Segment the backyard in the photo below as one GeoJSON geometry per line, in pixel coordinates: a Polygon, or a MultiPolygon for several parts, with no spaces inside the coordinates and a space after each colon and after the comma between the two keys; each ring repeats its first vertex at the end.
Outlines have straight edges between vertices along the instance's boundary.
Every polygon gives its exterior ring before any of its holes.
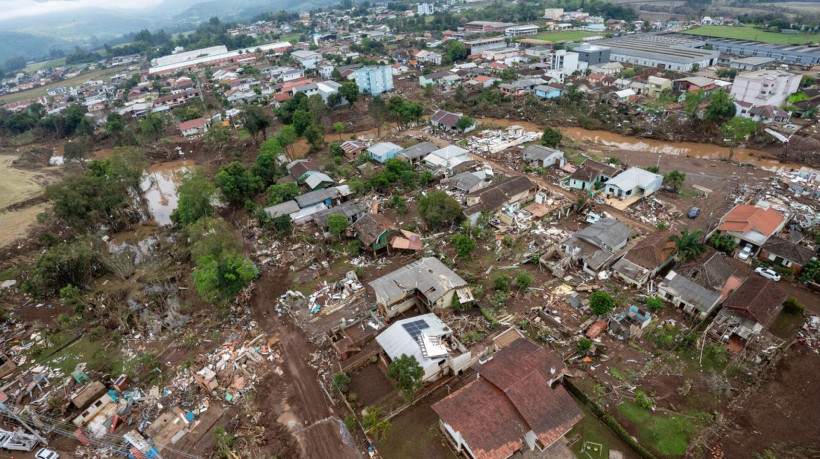
{"type": "Polygon", "coordinates": [[[807,42],[816,42],[820,41],[820,34],[810,34],[802,33],[794,35],[767,31],[750,26],[742,26],[736,27],[712,25],[692,28],[684,32],[688,34],[701,35],[713,37],[739,39],[781,44],[803,44],[807,42]]]}

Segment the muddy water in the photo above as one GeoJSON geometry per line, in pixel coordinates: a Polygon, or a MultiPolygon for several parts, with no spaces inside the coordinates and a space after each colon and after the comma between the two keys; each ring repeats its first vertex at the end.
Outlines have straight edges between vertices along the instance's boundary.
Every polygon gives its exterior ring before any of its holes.
{"type": "MultiPolygon", "coordinates": [[[[590,130],[574,127],[560,129],[564,136],[576,141],[589,142],[626,151],[637,151],[699,158],[704,159],[728,159],[730,148],[711,144],[688,142],[670,142],[632,137],[601,130],[590,130]]],[[[736,148],[734,153],[733,160],[738,163],[743,162],[751,163],[763,169],[773,171],[799,169],[802,165],[778,161],[762,151],[744,148],[736,148]]],[[[478,121],[505,127],[512,125],[519,125],[528,130],[541,131],[544,127],[529,122],[490,118],[485,118],[478,121]]]]}
{"type": "Polygon", "coordinates": [[[184,176],[194,165],[193,161],[181,160],[154,165],[146,171],[140,184],[152,218],[162,225],[169,225],[171,221],[171,213],[176,209],[178,200],[177,188],[184,176]]]}

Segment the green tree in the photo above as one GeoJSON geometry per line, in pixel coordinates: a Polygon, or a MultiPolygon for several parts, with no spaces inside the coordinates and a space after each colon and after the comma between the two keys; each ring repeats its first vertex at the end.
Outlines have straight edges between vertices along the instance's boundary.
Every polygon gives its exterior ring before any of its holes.
{"type": "Polygon", "coordinates": [[[396,381],[396,388],[402,392],[407,400],[412,400],[414,395],[422,386],[422,379],[425,372],[414,356],[409,356],[402,354],[401,356],[390,363],[387,373],[388,377],[396,381]]]}
{"type": "Polygon", "coordinates": [[[256,143],[258,133],[261,133],[263,140],[266,139],[267,128],[271,126],[272,122],[272,118],[264,112],[264,111],[261,107],[254,105],[249,105],[244,110],[242,114],[242,120],[244,128],[250,133],[256,143]]]}
{"type": "Polygon", "coordinates": [[[181,225],[187,225],[196,221],[201,218],[213,215],[213,208],[211,202],[215,189],[214,184],[200,173],[194,173],[183,181],[178,188],[178,204],[171,217],[174,222],[181,225]]]}
{"type": "Polygon", "coordinates": [[[663,176],[663,180],[667,185],[671,187],[677,192],[682,187],[685,182],[686,174],[677,170],[673,170],[663,176]]]}
{"type": "Polygon", "coordinates": [[[348,229],[349,223],[346,217],[342,215],[337,214],[329,216],[327,220],[328,230],[333,236],[339,237],[348,229]]]}
{"type": "Polygon", "coordinates": [[[342,139],[341,134],[345,132],[345,127],[344,123],[340,122],[334,122],[333,125],[334,132],[339,136],[339,141],[343,140],[342,139]]]}
{"type": "Polygon", "coordinates": [[[468,129],[475,125],[475,121],[471,117],[464,115],[459,118],[457,122],[456,126],[459,130],[463,132],[468,129]]]}
{"type": "Polygon", "coordinates": [[[293,115],[293,121],[292,125],[297,135],[301,137],[305,132],[312,122],[312,117],[308,111],[299,109],[295,111],[293,115]]]}
{"type": "Polygon", "coordinates": [[[218,123],[212,124],[204,136],[204,141],[207,146],[221,150],[232,140],[232,133],[230,129],[218,123]]]}
{"type": "Polygon", "coordinates": [[[749,118],[739,117],[734,117],[722,125],[720,127],[721,134],[730,140],[730,146],[729,161],[732,161],[736,145],[741,141],[746,139],[754,133],[757,129],[757,122],[749,118]]]}
{"type": "Polygon", "coordinates": [[[711,93],[710,101],[706,109],[705,119],[712,122],[716,122],[733,117],[736,111],[736,108],[729,93],[723,90],[716,90],[711,93]]]}
{"type": "Polygon", "coordinates": [[[705,94],[703,90],[697,90],[695,91],[687,92],[684,101],[684,110],[688,117],[692,120],[697,119],[697,115],[700,107],[700,101],[704,98],[705,94]]]}
{"type": "Polygon", "coordinates": [[[215,184],[221,191],[226,200],[234,207],[239,207],[248,199],[254,196],[262,186],[262,181],[255,175],[246,169],[241,162],[236,161],[223,168],[215,177],[215,184]]]}
{"type": "Polygon", "coordinates": [[[512,279],[509,275],[505,274],[500,274],[494,278],[493,283],[495,290],[504,292],[508,292],[510,289],[512,279]]]}
{"type": "Polygon", "coordinates": [[[313,125],[308,126],[304,133],[305,137],[313,151],[317,151],[321,149],[324,145],[324,133],[323,129],[319,126],[311,124],[313,125]]]}
{"type": "Polygon", "coordinates": [[[24,290],[39,296],[45,293],[56,293],[65,287],[69,285],[84,289],[89,287],[92,280],[97,276],[104,274],[106,270],[101,261],[100,252],[89,243],[84,241],[56,244],[41,254],[32,269],[31,274],[24,284],[24,290]]]}
{"type": "Polygon", "coordinates": [[[281,215],[273,219],[273,225],[276,230],[277,234],[281,236],[285,236],[289,235],[292,231],[292,220],[290,215],[281,215]]]}
{"type": "Polygon", "coordinates": [[[194,272],[194,285],[197,291],[204,300],[214,302],[220,299],[230,299],[244,289],[257,274],[251,262],[238,253],[226,253],[219,259],[211,255],[205,256],[195,261],[197,266],[194,272]]]}
{"type": "Polygon", "coordinates": [[[269,205],[275,205],[290,200],[299,195],[300,195],[301,191],[296,183],[291,182],[287,183],[277,184],[271,185],[268,189],[269,201],[269,205]]]}
{"type": "Polygon", "coordinates": [[[660,297],[656,296],[650,296],[646,298],[646,304],[649,309],[654,312],[662,309],[663,305],[663,301],[660,297]]]}
{"type": "Polygon", "coordinates": [[[287,151],[287,147],[295,143],[298,138],[295,128],[291,125],[285,125],[279,132],[276,137],[277,142],[287,151]]]}
{"type": "Polygon", "coordinates": [[[510,83],[518,78],[517,72],[513,68],[509,67],[501,70],[497,75],[500,80],[506,83],[510,83]]]}
{"type": "Polygon", "coordinates": [[[606,292],[601,290],[598,290],[591,295],[590,302],[590,306],[594,313],[599,316],[603,315],[611,311],[614,307],[615,303],[613,297],[606,292]]]}
{"type": "Polygon", "coordinates": [[[450,224],[459,222],[462,218],[462,212],[460,204],[453,198],[443,191],[433,191],[424,196],[419,197],[419,214],[432,229],[441,229],[450,224]]]}
{"type": "Polygon", "coordinates": [[[685,226],[681,231],[680,235],[671,235],[668,240],[675,244],[676,258],[679,262],[682,262],[696,259],[705,252],[706,248],[702,241],[702,231],[698,230],[691,232],[685,226]]]}
{"type": "Polygon", "coordinates": [[[82,161],[86,157],[89,152],[87,144],[85,142],[78,140],[66,143],[64,147],[64,161],[82,161]]]}
{"type": "Polygon", "coordinates": [[[454,40],[449,42],[445,49],[445,55],[449,58],[450,62],[458,62],[463,60],[467,57],[468,53],[466,46],[462,41],[454,40]]]}
{"type": "Polygon", "coordinates": [[[277,163],[276,157],[285,151],[275,138],[269,138],[260,144],[260,152],[252,168],[253,173],[261,180],[263,187],[269,186],[276,181],[279,177],[283,175],[281,169],[277,163]]]}
{"type": "Polygon", "coordinates": [[[358,85],[355,81],[347,81],[342,83],[338,91],[346,101],[348,101],[350,107],[352,108],[356,101],[358,100],[360,92],[358,85]]]}
{"type": "Polygon", "coordinates": [[[368,406],[365,411],[362,421],[363,426],[367,432],[375,436],[377,440],[384,440],[387,431],[390,427],[390,422],[384,419],[381,406],[368,406]]]}
{"type": "Polygon", "coordinates": [[[455,247],[457,255],[462,258],[466,259],[470,257],[471,252],[475,249],[476,243],[468,234],[459,233],[452,236],[451,239],[455,247]]]}
{"type": "Polygon", "coordinates": [[[583,338],[578,341],[577,346],[578,352],[583,355],[585,355],[590,350],[592,345],[592,341],[587,338],[583,338]]]}
{"type": "Polygon", "coordinates": [[[552,148],[556,148],[559,146],[562,139],[562,133],[557,129],[553,128],[549,126],[546,126],[543,132],[541,139],[541,144],[548,147],[552,148]]]}
{"type": "Polygon", "coordinates": [[[107,134],[118,139],[120,138],[125,128],[125,123],[122,116],[118,113],[113,111],[107,114],[105,128],[107,134]]]}
{"type": "Polygon", "coordinates": [[[187,248],[191,259],[195,261],[206,256],[210,256],[216,259],[221,259],[225,254],[232,253],[238,253],[242,248],[234,233],[233,227],[228,222],[221,218],[212,216],[201,218],[185,228],[185,233],[187,236],[187,248]]]}
{"type": "Polygon", "coordinates": [[[783,304],[784,308],[784,312],[795,315],[802,314],[805,310],[805,306],[798,300],[794,297],[790,295],[783,304]]]}
{"type": "Polygon", "coordinates": [[[803,75],[801,78],[800,85],[798,85],[802,88],[807,88],[815,85],[816,83],[816,79],[810,75],[803,75]]]}
{"type": "Polygon", "coordinates": [[[155,141],[162,137],[165,132],[165,121],[163,117],[155,112],[144,116],[138,122],[139,131],[143,138],[150,141],[155,141]]]}

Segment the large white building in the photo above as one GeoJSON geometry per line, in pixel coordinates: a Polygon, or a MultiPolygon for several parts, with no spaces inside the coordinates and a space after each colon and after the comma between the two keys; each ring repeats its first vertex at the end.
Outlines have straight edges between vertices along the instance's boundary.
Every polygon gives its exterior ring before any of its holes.
{"type": "Polygon", "coordinates": [[[417,5],[417,14],[420,15],[430,15],[434,14],[435,10],[434,5],[431,3],[421,3],[417,5]]]}
{"type": "Polygon", "coordinates": [[[539,29],[537,25],[527,24],[529,25],[518,25],[506,28],[505,31],[505,35],[508,37],[513,37],[533,35],[537,35],[539,29]]]}
{"type": "Polygon", "coordinates": [[[563,83],[567,75],[570,75],[577,71],[585,69],[588,63],[579,61],[579,54],[571,51],[563,50],[557,50],[545,56],[545,60],[550,66],[550,70],[546,71],[546,75],[559,81],[559,83],[563,83]]]}
{"type": "Polygon", "coordinates": [[[610,48],[610,60],[635,65],[684,72],[691,71],[695,65],[704,68],[716,64],[720,51],[697,48],[704,44],[702,42],[671,35],[644,33],[596,41],[596,45],[600,45],[610,48]]]}
{"type": "Polygon", "coordinates": [[[732,86],[731,93],[735,101],[756,106],[769,106],[779,107],[786,101],[787,97],[797,91],[801,80],[801,75],[779,70],[759,70],[737,75],[732,86]]]}
{"type": "Polygon", "coordinates": [[[394,89],[393,81],[392,66],[373,66],[357,69],[354,73],[354,77],[359,89],[362,94],[378,95],[394,89]]]}
{"type": "Polygon", "coordinates": [[[149,69],[149,75],[174,73],[181,71],[192,70],[202,66],[209,66],[253,61],[258,55],[269,53],[280,54],[291,48],[291,44],[287,42],[276,42],[227,52],[226,46],[218,46],[174,54],[157,58],[153,60],[149,69]]]}

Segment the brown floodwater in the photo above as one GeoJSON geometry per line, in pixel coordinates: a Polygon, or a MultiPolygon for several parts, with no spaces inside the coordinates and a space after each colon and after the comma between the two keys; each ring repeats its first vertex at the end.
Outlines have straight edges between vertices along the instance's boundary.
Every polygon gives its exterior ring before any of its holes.
{"type": "MultiPolygon", "coordinates": [[[[637,151],[678,156],[684,156],[705,159],[728,160],[730,148],[711,144],[691,142],[671,142],[633,137],[602,130],[589,130],[577,127],[559,128],[565,137],[581,142],[587,142],[627,151],[637,151]]],[[[733,160],[738,163],[745,162],[751,163],[765,170],[776,171],[794,169],[799,169],[802,165],[779,161],[763,151],[737,147],[734,153],[733,160]]],[[[483,118],[478,121],[505,127],[518,124],[528,130],[541,131],[543,127],[530,122],[491,118],[483,118]]]]}
{"type": "Polygon", "coordinates": [[[152,166],[144,174],[141,184],[143,195],[148,204],[148,208],[152,218],[161,225],[169,225],[171,221],[171,213],[176,209],[178,200],[177,187],[185,175],[194,165],[194,161],[184,160],[160,163],[152,166]]]}

